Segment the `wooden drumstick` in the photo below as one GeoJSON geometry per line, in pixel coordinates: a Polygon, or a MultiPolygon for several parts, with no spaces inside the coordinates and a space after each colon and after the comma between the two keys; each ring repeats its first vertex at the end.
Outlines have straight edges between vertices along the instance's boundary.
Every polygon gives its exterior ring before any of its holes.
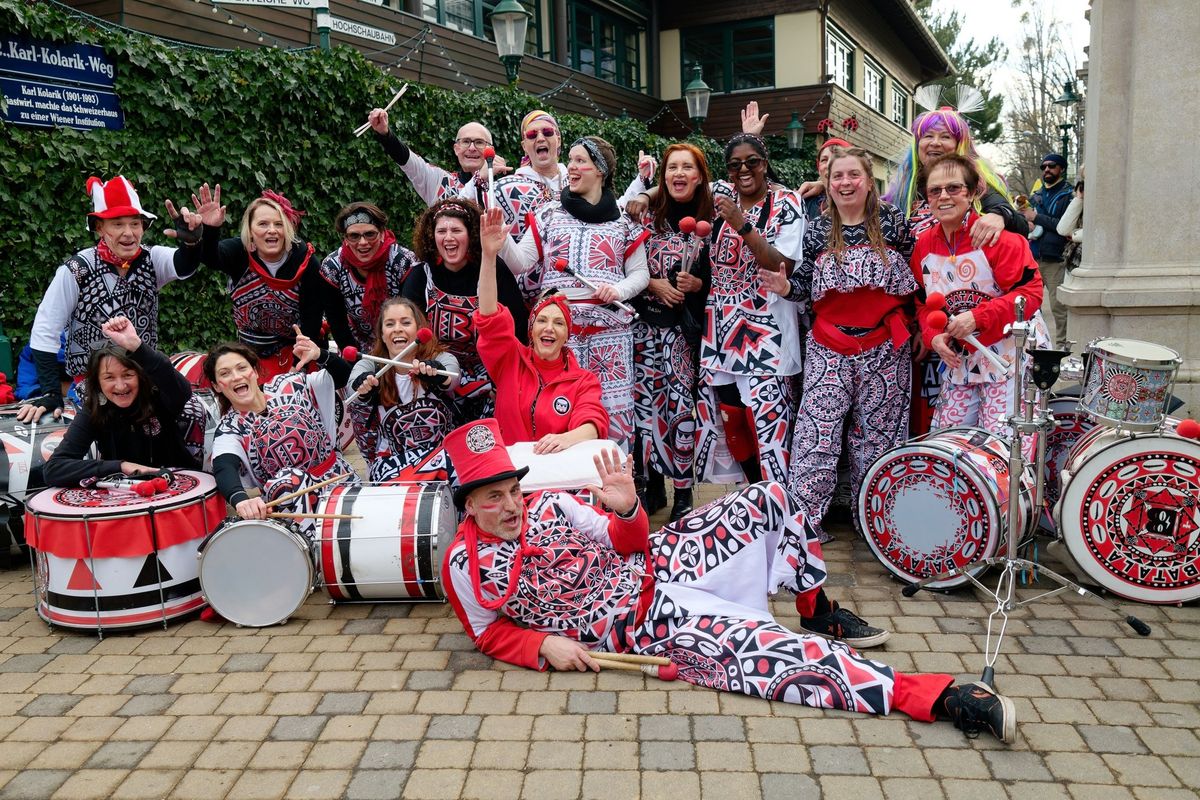
{"type": "Polygon", "coordinates": [[[307,513],[298,512],[294,513],[284,512],[277,512],[266,515],[270,518],[316,519],[362,519],[363,515],[337,514],[307,513]]]}
{"type": "Polygon", "coordinates": [[[353,473],[344,473],[332,477],[302,489],[284,495],[276,499],[265,504],[266,508],[274,508],[284,503],[297,498],[328,485],[349,477],[353,473]]]}
{"type": "MultiPolygon", "coordinates": [[[[360,358],[376,363],[397,367],[408,370],[412,370],[414,366],[410,363],[361,353],[360,358]]],[[[436,369],[435,374],[448,377],[455,378],[459,377],[460,373],[448,370],[436,369]]]]}
{"type": "MultiPolygon", "coordinates": [[[[408,88],[407,82],[393,97],[383,109],[385,112],[390,110],[393,105],[402,97],[408,88]]],[[[362,137],[370,127],[370,121],[367,122],[355,129],[354,134],[357,137],[362,137]]]]}
{"type": "Polygon", "coordinates": [[[670,659],[663,657],[645,655],[630,653],[614,653],[598,651],[588,653],[593,659],[648,665],[655,665],[664,666],[673,663],[670,659]]]}
{"type": "Polygon", "coordinates": [[[595,659],[600,666],[602,670],[614,669],[616,670],[641,672],[664,681],[675,681],[678,674],[678,668],[673,662],[666,665],[648,664],[639,664],[603,659],[595,659]]]}

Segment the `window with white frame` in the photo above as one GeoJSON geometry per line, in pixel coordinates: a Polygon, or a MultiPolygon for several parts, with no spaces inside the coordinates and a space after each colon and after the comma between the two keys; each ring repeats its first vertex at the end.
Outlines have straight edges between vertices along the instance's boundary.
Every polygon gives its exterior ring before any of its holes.
{"type": "Polygon", "coordinates": [[[882,114],[884,110],[883,102],[884,92],[884,77],[882,69],[869,59],[864,59],[864,76],[863,99],[871,107],[882,114]]]}
{"type": "Polygon", "coordinates": [[[853,79],[854,71],[854,47],[851,43],[849,38],[832,24],[827,24],[826,58],[828,71],[832,76],[832,81],[849,92],[853,92],[854,83],[853,79]]]}
{"type": "Polygon", "coordinates": [[[891,118],[893,122],[902,127],[907,127],[909,123],[908,116],[908,102],[909,96],[906,92],[893,82],[892,91],[891,118]]]}

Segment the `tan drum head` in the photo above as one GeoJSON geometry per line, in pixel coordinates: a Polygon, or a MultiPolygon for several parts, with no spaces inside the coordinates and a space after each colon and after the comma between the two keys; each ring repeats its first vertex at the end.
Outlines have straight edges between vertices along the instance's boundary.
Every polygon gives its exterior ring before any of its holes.
{"type": "Polygon", "coordinates": [[[1180,363],[1181,359],[1178,353],[1172,349],[1155,343],[1140,340],[1117,338],[1104,338],[1093,341],[1088,348],[1092,351],[1108,354],[1114,362],[1134,365],[1171,367],[1180,363]]]}

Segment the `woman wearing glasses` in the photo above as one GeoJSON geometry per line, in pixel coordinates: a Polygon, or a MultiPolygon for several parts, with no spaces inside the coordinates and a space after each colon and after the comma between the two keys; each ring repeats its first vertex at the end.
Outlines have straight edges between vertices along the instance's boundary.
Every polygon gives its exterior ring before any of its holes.
{"type": "Polygon", "coordinates": [[[611,145],[601,138],[588,136],[576,141],[569,150],[568,184],[559,197],[535,214],[520,242],[506,242],[500,256],[515,274],[525,273],[527,285],[539,291],[558,289],[568,299],[572,326],[568,343],[581,367],[596,374],[603,389],[603,400],[611,425],[609,436],[627,453],[631,452],[634,430],[634,380],[632,316],[626,302],[647,287],[649,280],[645,244],[650,232],[621,215],[612,189],[617,158],[611,145]]]}
{"type": "Polygon", "coordinates": [[[919,235],[910,263],[916,279],[922,283],[925,294],[939,293],[945,297],[945,313],[951,318],[944,331],[929,324],[932,308],[917,306],[923,342],[940,356],[946,367],[931,429],[975,425],[1007,439],[1009,431],[1006,421],[1011,402],[1012,378],[997,370],[981,352],[964,346],[961,338],[974,332],[980,343],[1011,364],[1017,357],[1012,338],[1004,329],[1015,320],[1015,299],[1026,298],[1026,314],[1034,320],[1035,347],[1049,347],[1048,331],[1039,310],[1043,297],[1043,282],[1026,238],[1005,230],[996,244],[975,249],[971,243],[971,232],[981,218],[975,206],[987,185],[971,160],[953,153],[936,160],[928,170],[922,191],[938,224],[919,235]]]}
{"type": "Polygon", "coordinates": [[[770,291],[760,276],[764,272],[788,274],[799,257],[805,222],[794,193],[768,184],[771,173],[765,142],[753,134],[741,133],[731,137],[724,150],[728,179],[712,184],[716,215],[710,246],[712,277],[700,350],[701,379],[715,397],[698,404],[700,432],[696,453],[704,478],[719,482],[738,479],[738,466],[749,483],[765,479],[784,483],[788,473],[788,439],[794,411],[794,376],[801,371],[799,306],[770,291]],[[720,464],[717,459],[718,431],[722,430],[729,453],[737,464],[720,464]]]}
{"type": "Polygon", "coordinates": [[[918,287],[908,263],[913,245],[909,227],[901,211],[879,200],[870,156],[860,148],[834,148],[829,167],[830,206],[827,213],[813,221],[803,238],[803,256],[791,278],[763,268],[759,274],[771,290],[792,299],[812,301],[813,325],[807,337],[803,392],[792,440],[788,487],[823,542],[831,538],[820,528],[835,489],[846,418],[852,418],[845,438],[850,451],[852,496],[856,496],[867,468],[876,457],[907,438],[912,363],[910,341],[912,297],[918,287]]]}
{"type": "Polygon", "coordinates": [[[360,351],[368,352],[373,344],[375,324],[384,300],[400,294],[403,284],[416,260],[411,250],[399,244],[387,226],[388,216],[374,204],[356,201],[341,209],[335,219],[335,228],[343,237],[342,246],[327,256],[321,264],[320,275],[333,291],[325,291],[325,317],[329,322],[332,335],[339,345],[355,345],[360,351]]]}

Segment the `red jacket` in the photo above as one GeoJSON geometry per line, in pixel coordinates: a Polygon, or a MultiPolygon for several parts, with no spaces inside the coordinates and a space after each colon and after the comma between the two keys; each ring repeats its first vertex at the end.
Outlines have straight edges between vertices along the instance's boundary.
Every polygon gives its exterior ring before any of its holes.
{"type": "MultiPolygon", "coordinates": [[[[971,212],[967,225],[956,233],[955,251],[963,257],[972,252],[981,252],[991,269],[996,283],[1005,293],[998,297],[979,303],[972,311],[976,324],[978,341],[985,346],[996,343],[1006,336],[1003,328],[1015,321],[1015,299],[1019,296],[1026,297],[1025,318],[1029,319],[1041,306],[1043,295],[1043,281],[1026,239],[1015,233],[1003,231],[997,244],[974,250],[970,242],[970,231],[979,218],[975,212],[971,212]]],[[[931,346],[933,337],[942,331],[932,330],[928,324],[928,315],[934,310],[927,307],[924,301],[927,290],[921,264],[927,255],[951,256],[950,247],[941,227],[938,223],[918,236],[910,261],[916,280],[923,290],[918,292],[917,317],[925,346],[931,346]]]]}
{"type": "Polygon", "coordinates": [[[563,369],[543,384],[542,374],[535,365],[532,348],[521,343],[514,334],[514,322],[507,308],[501,304],[495,314],[485,316],[478,311],[473,314],[479,355],[496,389],[496,417],[506,444],[536,440],[547,434],[565,433],[589,422],[596,426],[599,439],[608,437],[609,417],[601,402],[601,386],[595,374],[580,367],[572,353],[564,348],[563,369]]]}

